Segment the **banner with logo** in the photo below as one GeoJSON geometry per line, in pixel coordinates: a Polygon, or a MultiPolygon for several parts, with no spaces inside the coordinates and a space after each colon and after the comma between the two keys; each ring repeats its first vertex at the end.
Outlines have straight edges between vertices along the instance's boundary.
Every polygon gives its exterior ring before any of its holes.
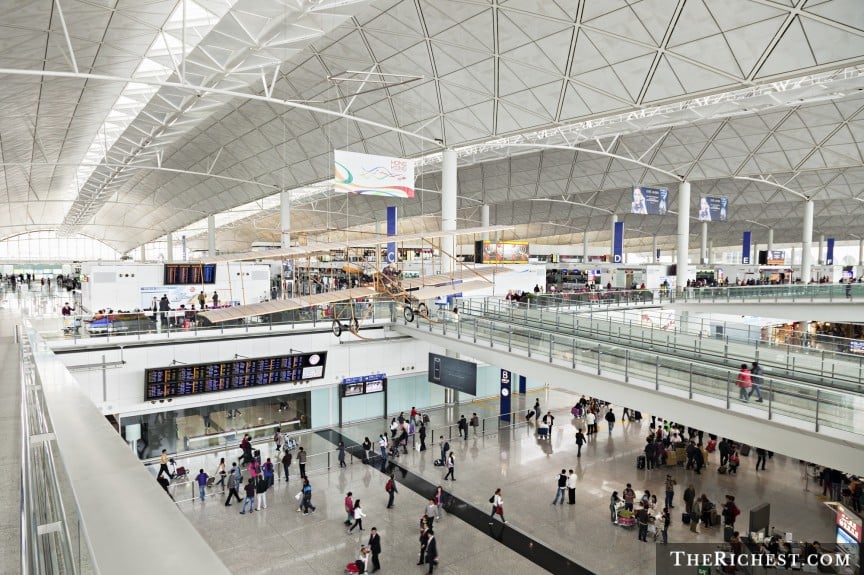
{"type": "Polygon", "coordinates": [[[509,422],[510,418],[509,414],[511,410],[511,403],[512,381],[513,373],[504,369],[500,369],[500,408],[499,412],[501,420],[509,422]]]}
{"type": "Polygon", "coordinates": [[[834,252],[835,238],[827,238],[827,245],[826,252],[825,265],[834,265],[834,252]]]}
{"type": "Polygon", "coordinates": [[[624,222],[614,222],[613,251],[613,263],[623,263],[624,222]]]}
{"type": "MultiPolygon", "coordinates": [[[[397,235],[397,206],[387,206],[386,210],[387,220],[387,228],[386,230],[387,236],[393,236],[397,235]]],[[[397,263],[398,257],[396,242],[388,242],[387,246],[386,259],[386,264],[397,263]]]]}
{"type": "Polygon", "coordinates": [[[751,233],[752,232],[748,231],[743,232],[742,245],[742,264],[747,265],[751,264],[751,233]]]}
{"type": "Polygon", "coordinates": [[[398,198],[414,198],[414,166],[413,161],[404,159],[372,155],[336,150],[334,154],[334,189],[340,192],[398,198]]]}

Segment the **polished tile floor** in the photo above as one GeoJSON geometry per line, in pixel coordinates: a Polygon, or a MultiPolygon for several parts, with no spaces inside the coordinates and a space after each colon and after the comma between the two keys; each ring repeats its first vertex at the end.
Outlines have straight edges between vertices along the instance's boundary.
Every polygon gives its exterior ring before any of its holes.
{"type": "MultiPolygon", "coordinates": [[[[613,525],[609,519],[608,502],[611,492],[631,482],[639,495],[645,488],[661,497],[667,471],[678,481],[673,522],[669,532],[670,541],[722,542],[722,532],[718,527],[693,534],[680,522],[681,494],[689,482],[715,502],[728,493],[735,495],[740,508],[739,528],[745,529],[749,508],[764,502],[771,503],[771,523],[780,531],[791,531],[794,539],[833,541],[833,517],[819,496],[822,490],[807,479],[800,461],[778,454],[769,461],[767,471],[755,473],[755,457],[743,458],[738,477],[716,474],[718,454],[711,454],[709,467],[699,476],[680,467],[638,471],[634,465],[651,420],[616,425],[611,436],[604,426],[577,460],[573,423],[568,410],[578,397],[554,389],[515,398],[514,407],[531,407],[538,396],[544,409],[551,408],[557,419],[549,441],[537,441],[532,426],[521,425],[481,437],[449,440],[456,456],[455,482],[443,482],[444,471],[432,463],[440,455],[437,444],[422,453],[413,450],[395,460],[398,491],[395,508],[386,510],[385,473],[356,461],[343,470],[320,465],[310,476],[317,513],[306,516],[296,512],[295,494],[299,491],[296,463],[289,482],[279,481],[268,493],[268,509],[240,516],[238,504],[226,509],[223,495],[215,493],[204,502],[187,501],[177,504],[235,574],[282,572],[286,568],[309,574],[339,573],[368,539],[368,529],[375,525],[383,536],[382,571],[390,573],[426,572],[416,565],[419,550],[418,527],[428,492],[440,483],[459,503],[435,525],[440,557],[439,574],[529,573],[654,573],[655,544],[639,543],[635,531],[613,525]],[[575,469],[579,482],[576,505],[551,506],[560,469],[575,469]],[[350,489],[366,511],[363,534],[347,534],[343,526],[343,497],[350,489]],[[491,529],[481,519],[490,509],[488,499],[496,487],[502,488],[507,526],[495,523],[491,529]],[[546,548],[575,565],[547,570],[550,563],[537,556],[546,548]]],[[[482,417],[498,407],[493,402],[480,402],[432,412],[433,427],[476,411],[482,417]]],[[[361,443],[365,435],[374,438],[387,427],[382,419],[335,430],[349,441],[361,443]]],[[[310,453],[333,446],[321,434],[304,439],[310,453]]],[[[209,456],[203,464],[209,473],[216,456],[209,456]]],[[[261,452],[268,457],[269,444],[261,452]]]]}

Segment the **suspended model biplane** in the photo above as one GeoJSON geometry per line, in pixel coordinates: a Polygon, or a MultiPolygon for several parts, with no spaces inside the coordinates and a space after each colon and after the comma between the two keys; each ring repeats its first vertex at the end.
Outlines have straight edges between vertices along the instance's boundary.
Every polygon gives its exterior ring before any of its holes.
{"type": "MultiPolygon", "coordinates": [[[[491,286],[495,273],[506,273],[509,269],[492,266],[470,267],[454,260],[456,271],[415,278],[405,278],[392,264],[369,274],[373,279],[368,285],[314,294],[200,312],[198,316],[212,323],[217,323],[331,304],[333,313],[333,332],[338,338],[344,330],[358,335],[361,320],[371,313],[372,306],[355,306],[356,301],[394,301],[401,309],[406,321],[413,322],[417,316],[429,319],[428,301],[456,294],[480,290],[491,286]],[[345,301],[347,305],[332,305],[345,301]]],[[[421,241],[452,235],[470,235],[508,230],[512,226],[490,226],[443,232],[428,232],[396,236],[383,236],[338,243],[318,243],[265,252],[251,252],[206,258],[201,263],[231,262],[268,259],[296,259],[329,252],[392,242],[421,241]]],[[[442,258],[452,258],[452,254],[442,254],[442,258]]]]}

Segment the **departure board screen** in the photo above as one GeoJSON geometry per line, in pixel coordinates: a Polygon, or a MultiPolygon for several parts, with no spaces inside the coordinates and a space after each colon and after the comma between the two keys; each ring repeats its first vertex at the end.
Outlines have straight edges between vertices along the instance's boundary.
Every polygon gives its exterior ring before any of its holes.
{"type": "Polygon", "coordinates": [[[324,378],[327,351],[301,354],[260,358],[241,359],[216,363],[194,364],[145,369],[145,400],[156,400],[230,390],[243,389],[266,385],[304,381],[324,378]]]}

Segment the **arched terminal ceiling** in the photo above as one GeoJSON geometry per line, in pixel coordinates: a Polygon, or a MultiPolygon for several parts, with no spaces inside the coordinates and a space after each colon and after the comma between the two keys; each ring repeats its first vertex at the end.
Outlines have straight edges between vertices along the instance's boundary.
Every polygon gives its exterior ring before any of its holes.
{"type": "MultiPolygon", "coordinates": [[[[254,0],[186,1],[186,20],[179,22],[180,1],[96,4],[77,0],[0,6],[0,69],[75,71],[134,79],[149,78],[294,101],[417,133],[426,141],[383,128],[277,104],[165,85],[129,93],[121,82],[2,74],[5,89],[0,96],[0,188],[8,208],[0,211],[0,237],[48,227],[89,234],[124,252],[205,217],[288,188],[328,178],[334,148],[414,158],[437,151],[428,138],[439,138],[456,148],[581,121],[582,129],[531,140],[536,143],[578,145],[584,151],[494,145],[460,157],[460,218],[478,223],[480,201],[492,205],[492,223],[517,224],[515,236],[572,242],[587,229],[594,240],[608,239],[609,209],[623,215],[629,242],[673,235],[674,219],[627,215],[627,189],[634,183],[675,186],[670,178],[626,162],[589,153],[592,149],[636,159],[688,178],[695,198],[706,193],[730,197],[730,222],[712,225],[712,238],[739,237],[751,220],[775,228],[775,242],[800,241],[801,198],[778,187],[735,177],[766,178],[816,200],[815,231],[841,238],[864,233],[862,213],[864,118],[860,66],[864,65],[864,12],[856,0],[498,0],[276,1],[263,4],[254,0]],[[697,103],[682,113],[667,112],[645,119],[644,110],[685,101],[697,103]],[[156,170],[135,170],[138,165],[222,175],[248,183],[156,170]],[[752,90],[748,97],[711,100],[711,95],[752,90]],[[605,122],[629,113],[630,121],[605,122]],[[568,202],[529,201],[546,197],[568,202]]],[[[310,230],[368,224],[381,216],[385,200],[363,197],[333,198],[295,205],[292,227],[310,230]]],[[[236,249],[278,237],[276,215],[264,213],[220,229],[220,249],[236,249]]],[[[437,193],[421,191],[414,200],[402,201],[403,229],[435,228],[440,204],[437,193]]],[[[433,163],[417,184],[432,191],[439,186],[433,163]]]]}

